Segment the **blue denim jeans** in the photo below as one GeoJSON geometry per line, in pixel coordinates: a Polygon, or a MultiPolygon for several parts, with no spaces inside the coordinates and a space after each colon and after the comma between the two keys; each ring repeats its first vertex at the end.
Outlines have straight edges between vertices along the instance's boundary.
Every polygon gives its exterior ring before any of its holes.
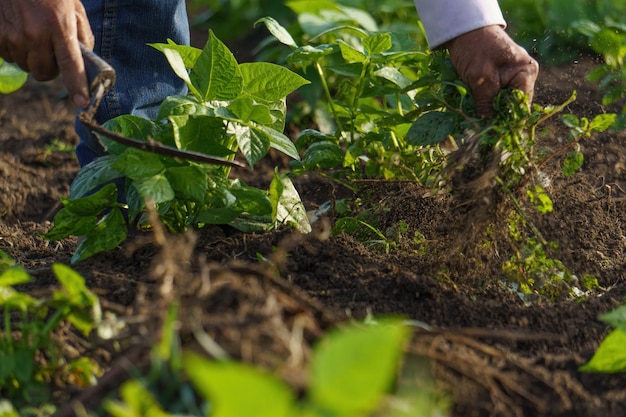
{"type": "MultiPolygon", "coordinates": [[[[147,44],[152,43],[165,43],[168,38],[179,44],[189,45],[189,26],[184,0],[83,0],[95,38],[94,51],[113,66],[116,71],[117,79],[114,89],[110,90],[101,103],[95,117],[99,124],[122,114],[131,114],[152,119],[156,117],[159,105],[168,96],[176,94],[186,94],[186,87],[183,81],[173,73],[164,55],[147,44]]],[[[105,153],[99,142],[84,125],[76,121],[75,129],[80,138],[76,151],[80,166],[84,166],[105,153]]]]}

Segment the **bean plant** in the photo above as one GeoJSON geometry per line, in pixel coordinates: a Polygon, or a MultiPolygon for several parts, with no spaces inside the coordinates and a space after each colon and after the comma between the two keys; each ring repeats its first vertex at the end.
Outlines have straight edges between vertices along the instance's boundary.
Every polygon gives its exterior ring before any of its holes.
{"type": "MultiPolygon", "coordinates": [[[[127,223],[133,228],[147,225],[147,204],[153,206],[162,221],[171,231],[176,232],[209,224],[227,224],[244,231],[271,230],[286,224],[305,232],[311,230],[300,199],[287,174],[276,172],[268,190],[262,190],[230,176],[231,167],[203,164],[161,156],[121,145],[101,136],[108,153],[81,169],[71,187],[69,199],[63,199],[64,207],[54,218],[54,226],[46,235],[51,241],[71,235],[83,237],[71,261],[77,262],[103,250],[114,248],[127,238],[127,223]]],[[[239,153],[251,168],[272,148],[294,159],[300,158],[291,140],[283,134],[286,112],[285,96],[308,81],[284,67],[268,63],[238,63],[228,48],[211,31],[204,50],[170,43],[151,45],[164,54],[176,74],[185,81],[190,92],[185,96],[169,96],[162,104],[155,121],[127,114],[108,121],[105,126],[115,132],[140,140],[155,141],[182,149],[232,159],[239,153]]]]}

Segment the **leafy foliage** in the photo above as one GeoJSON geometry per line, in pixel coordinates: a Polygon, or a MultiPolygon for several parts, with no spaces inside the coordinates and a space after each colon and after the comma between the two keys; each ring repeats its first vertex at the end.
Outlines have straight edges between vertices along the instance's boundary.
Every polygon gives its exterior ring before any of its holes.
{"type": "Polygon", "coordinates": [[[30,282],[31,278],[23,267],[16,265],[0,267],[0,306],[3,310],[3,328],[0,334],[0,397],[9,399],[11,404],[24,412],[28,408],[44,406],[50,402],[50,395],[48,383],[53,377],[66,383],[81,386],[93,385],[100,370],[96,363],[85,357],[80,357],[71,361],[66,358],[58,341],[54,339],[53,332],[64,322],[68,322],[84,335],[89,334],[97,325],[101,318],[100,304],[97,297],[87,289],[83,278],[70,268],[62,264],[53,264],[53,271],[61,286],[48,297],[36,298],[19,291],[14,287],[30,282]]]}
{"type": "MultiPolygon", "coordinates": [[[[286,224],[307,232],[310,227],[297,192],[286,175],[276,172],[269,191],[249,186],[237,179],[229,179],[230,168],[196,163],[157,155],[124,146],[101,136],[109,153],[82,169],[72,185],[70,199],[63,199],[64,207],[55,217],[54,226],[45,236],[50,239],[59,239],[72,234],[84,237],[71,262],[77,262],[101,251],[113,248],[126,238],[126,222],[143,226],[147,224],[146,201],[153,205],[161,220],[169,229],[175,232],[208,224],[229,224],[244,231],[267,230],[286,224]]],[[[267,63],[238,64],[229,49],[211,33],[203,50],[171,43],[152,45],[165,55],[175,73],[187,83],[189,96],[170,96],[161,104],[157,120],[149,120],[130,115],[121,116],[105,123],[109,129],[127,136],[146,141],[157,141],[183,150],[209,154],[231,159],[240,152],[252,168],[272,148],[298,159],[296,147],[283,133],[286,111],[285,96],[308,81],[279,65],[267,63]]]]}
{"type": "Polygon", "coordinates": [[[15,91],[21,88],[25,83],[27,81],[28,75],[17,67],[17,65],[7,62],[0,58],[0,94],[7,94],[15,91]]]}
{"type": "Polygon", "coordinates": [[[579,369],[582,371],[608,373],[626,372],[626,352],[624,348],[626,341],[626,306],[621,306],[613,310],[600,316],[600,320],[608,324],[614,328],[604,339],[591,359],[579,369]]]}

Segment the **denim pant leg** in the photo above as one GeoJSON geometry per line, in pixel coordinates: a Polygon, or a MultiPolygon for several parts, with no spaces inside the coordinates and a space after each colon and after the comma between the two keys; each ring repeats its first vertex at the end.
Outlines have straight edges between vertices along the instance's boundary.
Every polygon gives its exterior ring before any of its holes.
{"type": "MultiPolygon", "coordinates": [[[[152,119],[156,117],[159,105],[167,96],[187,93],[185,83],[173,73],[164,55],[147,44],[152,43],[166,43],[168,38],[179,44],[189,45],[189,26],[184,0],[83,0],[96,41],[94,51],[112,65],[116,69],[117,79],[115,86],[103,99],[95,117],[98,122],[102,123],[119,115],[130,114],[152,119]]],[[[80,138],[76,151],[79,164],[84,166],[105,153],[103,148],[84,125],[76,121],[76,131],[80,138]]]]}

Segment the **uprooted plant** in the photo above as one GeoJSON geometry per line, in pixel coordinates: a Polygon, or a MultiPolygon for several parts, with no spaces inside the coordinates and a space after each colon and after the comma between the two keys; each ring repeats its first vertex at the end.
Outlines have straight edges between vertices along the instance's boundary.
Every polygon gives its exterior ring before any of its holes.
{"type": "MultiPolygon", "coordinates": [[[[305,73],[319,90],[314,115],[318,130],[303,130],[295,142],[302,159],[291,163],[295,173],[318,171],[350,187],[351,181],[366,178],[397,179],[414,181],[434,191],[446,189],[462,199],[493,203],[496,190],[513,204],[513,214],[509,218],[510,228],[517,231],[510,241],[514,256],[502,266],[506,275],[519,283],[524,292],[538,291],[554,297],[560,284],[574,292],[576,278],[560,261],[549,259],[550,249],[557,243],[545,241],[525,211],[532,206],[541,213],[552,212],[552,202],[545,187],[549,180],[543,173],[543,164],[566,152],[562,165],[564,175],[571,175],[583,165],[580,141],[608,128],[615,122],[615,114],[603,114],[590,119],[567,114],[560,118],[570,133],[557,149],[547,149],[538,145],[538,129],[542,123],[560,113],[575,97],[575,93],[564,103],[554,106],[529,105],[527,98],[520,91],[502,91],[495,101],[496,117],[482,120],[476,117],[471,96],[452,68],[445,51],[431,52],[408,35],[363,28],[362,20],[343,21],[339,27],[321,23],[342,14],[339,6],[325,3],[304,10],[300,1],[287,4],[297,12],[308,16],[300,22],[317,22],[317,26],[304,27],[306,45],[301,45],[275,20],[268,18],[261,19],[275,38],[292,49],[286,60],[292,67],[305,73]]],[[[357,223],[381,236],[380,232],[357,212],[355,221],[339,221],[337,226],[354,233],[357,223]]],[[[591,286],[594,279],[585,279],[591,286]]]]}

